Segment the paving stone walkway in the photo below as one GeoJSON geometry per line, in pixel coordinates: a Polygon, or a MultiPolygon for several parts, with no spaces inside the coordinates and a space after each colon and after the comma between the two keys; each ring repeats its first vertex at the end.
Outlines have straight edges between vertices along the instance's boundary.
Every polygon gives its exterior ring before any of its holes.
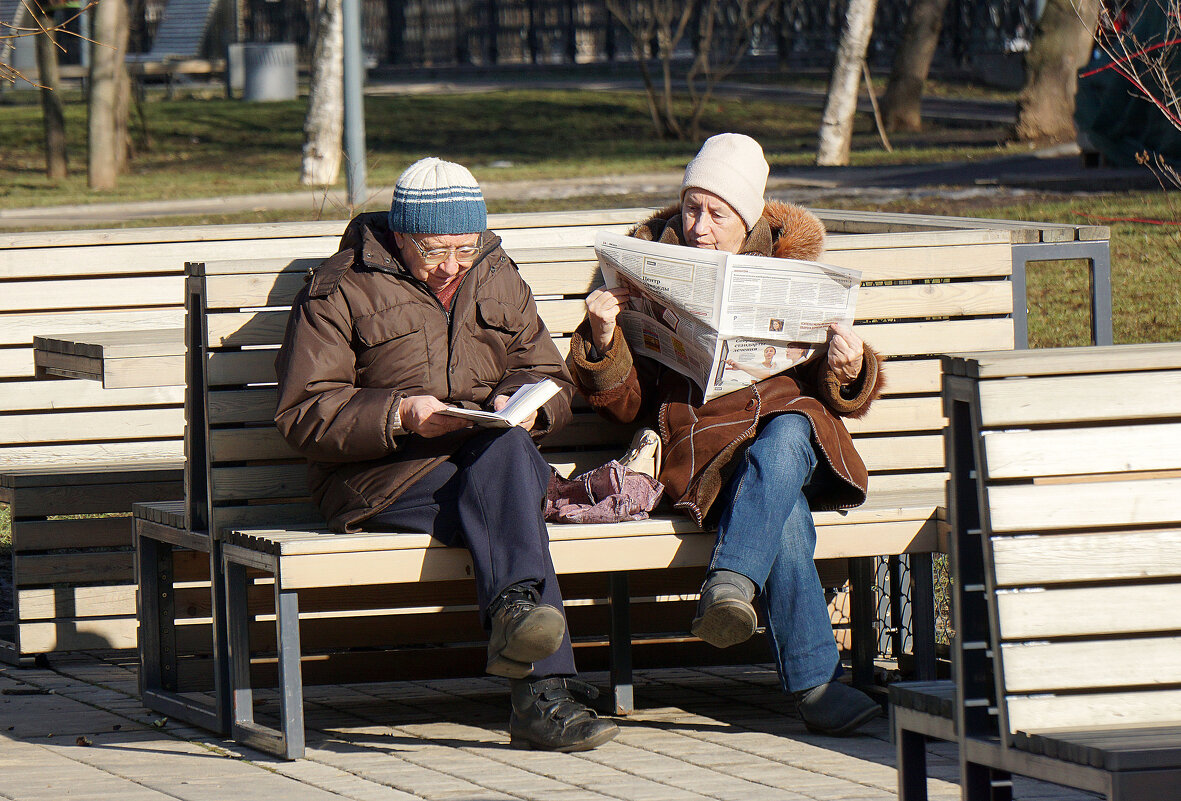
{"type": "MultiPolygon", "coordinates": [[[[110,653],[54,656],[51,668],[0,668],[0,798],[12,801],[160,801],[171,798],[186,801],[314,801],[345,798],[360,801],[606,801],[873,801],[896,798],[894,754],[885,717],[869,723],[862,736],[836,740],[807,733],[769,665],[640,671],[636,690],[639,712],[621,721],[621,736],[596,751],[567,755],[517,750],[508,747],[506,682],[492,678],[306,687],[307,758],[287,763],[156,715],[139,705],[133,657],[110,653]]],[[[932,800],[959,799],[954,748],[931,745],[932,800]]],[[[1095,796],[1019,779],[1015,797],[1040,801],[1082,801],[1095,796]]],[[[260,717],[276,710],[276,698],[260,694],[260,717]]],[[[605,687],[605,675],[587,674],[594,683],[605,687]]]]}

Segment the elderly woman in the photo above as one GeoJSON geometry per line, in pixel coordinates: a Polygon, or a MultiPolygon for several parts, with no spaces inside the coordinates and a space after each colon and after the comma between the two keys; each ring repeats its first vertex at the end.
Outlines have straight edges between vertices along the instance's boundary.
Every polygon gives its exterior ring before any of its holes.
{"type": "MultiPolygon", "coordinates": [[[[832,325],[827,345],[811,360],[703,404],[701,392],[682,375],[632,354],[615,321],[628,293],[625,289],[598,289],[587,297],[588,316],[574,336],[568,362],[578,387],[601,415],[624,424],[657,418],[665,457],[659,476],[676,507],[702,524],[717,522],[717,541],[691,630],[703,640],[723,649],[748,639],[756,629],[755,599],[762,603],[782,686],[795,696],[802,719],[810,731],[837,736],[847,735],[879,713],[879,706],[865,694],[836,680],[840,664],[826,603],[813,561],[816,537],[811,510],[846,509],[865,502],[868,473],[839,417],[863,416],[883,383],[877,354],[846,326],[832,325]]],[[[651,241],[737,253],[814,260],[822,254],[824,225],[806,209],[763,199],[769,168],[759,144],[746,135],[727,133],[709,138],[685,170],[680,201],[638,226],[631,235],[651,241]]]]}

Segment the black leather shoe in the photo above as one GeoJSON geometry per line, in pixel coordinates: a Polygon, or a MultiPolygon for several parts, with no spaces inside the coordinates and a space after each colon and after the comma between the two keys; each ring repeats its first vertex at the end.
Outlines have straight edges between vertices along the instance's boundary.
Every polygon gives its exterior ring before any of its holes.
{"type": "Polygon", "coordinates": [[[691,633],[715,647],[724,648],[744,642],[754,634],[757,626],[757,616],[752,603],[755,589],[753,582],[741,574],[726,570],[710,572],[702,588],[696,616],[691,623],[691,633]]]}
{"type": "Polygon", "coordinates": [[[574,691],[591,700],[599,694],[594,687],[570,678],[554,677],[534,680],[517,680],[511,682],[512,713],[510,720],[510,744],[516,748],[568,752],[590,750],[614,738],[620,729],[613,721],[598,718],[596,713],[575,697],[574,691]]]}
{"type": "Polygon", "coordinates": [[[492,627],[488,648],[487,672],[494,675],[515,679],[523,678],[532,672],[534,662],[553,654],[561,645],[565,631],[565,621],[561,611],[549,605],[537,604],[536,591],[513,588],[501,595],[491,609],[492,627]]]}
{"type": "Polygon", "coordinates": [[[859,690],[834,680],[822,685],[795,693],[798,710],[809,732],[839,737],[848,735],[861,726],[881,714],[882,710],[878,703],[859,690]]]}

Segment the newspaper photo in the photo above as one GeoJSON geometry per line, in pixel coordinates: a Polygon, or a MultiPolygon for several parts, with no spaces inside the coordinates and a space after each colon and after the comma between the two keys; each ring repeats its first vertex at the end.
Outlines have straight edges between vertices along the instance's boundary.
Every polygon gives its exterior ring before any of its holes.
{"type": "Polygon", "coordinates": [[[653,242],[613,234],[599,234],[595,246],[606,287],[626,287],[630,298],[616,320],[633,351],[687,375],[702,391],[706,401],[807,361],[827,340],[829,326],[835,323],[852,324],[861,272],[814,262],[741,255],[653,242]]]}

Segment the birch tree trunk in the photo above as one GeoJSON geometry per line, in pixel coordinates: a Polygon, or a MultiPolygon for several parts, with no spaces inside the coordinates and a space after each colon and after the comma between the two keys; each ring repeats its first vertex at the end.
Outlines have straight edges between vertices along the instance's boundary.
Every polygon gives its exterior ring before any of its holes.
{"type": "Polygon", "coordinates": [[[876,0],[850,0],[847,8],[845,24],[837,54],[827,100],[821,123],[816,164],[820,166],[839,166],[848,164],[858,91],[869,41],[872,34],[876,0]]]}
{"type": "Polygon", "coordinates": [[[342,156],[343,116],[343,25],[342,0],[318,0],[312,70],[307,111],[304,126],[305,137],[300,182],[304,185],[328,186],[337,183],[342,156]]]}
{"type": "Polygon", "coordinates": [[[1025,58],[1026,80],[1017,102],[1017,119],[1014,134],[1019,141],[1072,141],[1076,135],[1073,119],[1078,69],[1088,62],[1098,19],[1099,0],[1048,0],[1025,58]]]}
{"type": "Polygon", "coordinates": [[[56,181],[67,178],[68,164],[63,105],[61,99],[59,61],[53,19],[40,7],[32,4],[31,9],[35,22],[41,29],[41,33],[35,37],[36,58],[38,67],[45,142],[46,174],[49,179],[56,181]]]}
{"type": "Polygon", "coordinates": [[[890,131],[920,131],[922,127],[921,114],[921,99],[932,59],[937,47],[948,0],[914,0],[911,5],[903,37],[895,56],[882,105],[886,129],[890,131]]]}
{"type": "Polygon", "coordinates": [[[118,175],[125,165],[127,154],[127,123],[128,79],[124,60],[127,52],[128,30],[125,0],[100,0],[94,8],[93,25],[93,38],[97,44],[93,46],[89,76],[88,129],[88,183],[91,189],[108,190],[115,188],[118,175]]]}

